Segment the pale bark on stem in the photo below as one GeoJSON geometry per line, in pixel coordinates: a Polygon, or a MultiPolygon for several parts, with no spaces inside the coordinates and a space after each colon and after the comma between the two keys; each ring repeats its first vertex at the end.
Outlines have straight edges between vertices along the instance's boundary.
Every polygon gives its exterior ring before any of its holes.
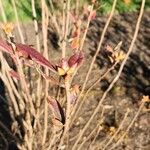
{"type": "Polygon", "coordinates": [[[17,70],[20,76],[20,80],[21,86],[22,89],[25,94],[24,97],[26,101],[27,105],[29,103],[30,104],[30,108],[28,108],[32,115],[35,116],[35,110],[31,96],[27,85],[23,71],[21,62],[16,54],[17,68],[17,70]]]}
{"type": "Polygon", "coordinates": [[[3,141],[5,146],[5,149],[9,149],[9,146],[7,145],[9,145],[7,140],[2,132],[0,131],[1,142],[2,141],[3,141]]]}
{"type": "Polygon", "coordinates": [[[52,0],[49,0],[50,5],[51,9],[51,11],[49,11],[49,15],[53,23],[58,34],[59,36],[60,34],[60,28],[56,18],[57,18],[55,11],[54,13],[55,9],[54,11],[54,6],[52,0]]]}
{"type": "MultiPolygon", "coordinates": [[[[40,44],[39,31],[37,19],[37,17],[35,5],[35,0],[31,0],[32,9],[32,13],[34,25],[36,40],[36,47],[38,52],[40,52],[40,44]]],[[[40,109],[41,98],[42,84],[41,77],[39,74],[39,77],[37,81],[37,92],[36,96],[37,94],[36,109],[36,118],[34,126],[35,129],[39,118],[39,110],[40,112],[39,108],[40,109]]]]}
{"type": "Polygon", "coordinates": [[[101,150],[105,150],[110,144],[117,135],[121,130],[122,129],[125,122],[130,111],[128,108],[127,111],[124,116],[124,117],[121,122],[117,130],[114,134],[105,145],[103,149],[101,150]]]}
{"type": "Polygon", "coordinates": [[[19,144],[20,141],[17,137],[13,135],[11,131],[7,128],[7,126],[3,124],[4,123],[0,121],[0,128],[4,130],[8,135],[14,139],[14,141],[18,142],[19,144]]]}
{"type": "MultiPolygon", "coordinates": [[[[43,38],[44,54],[45,58],[49,59],[48,58],[48,52],[47,37],[48,21],[48,9],[45,3],[45,1],[41,0],[42,8],[42,28],[43,38]]],[[[49,82],[44,81],[46,82],[45,85],[45,91],[44,89],[45,94],[45,98],[44,101],[45,99],[44,103],[45,101],[44,108],[44,128],[43,135],[42,146],[44,150],[44,145],[46,141],[47,136],[48,124],[48,105],[47,101],[48,93],[49,86],[49,82]]],[[[45,71],[46,75],[49,75],[49,72],[47,68],[45,68],[45,71]]]]}
{"type": "Polygon", "coordinates": [[[70,1],[72,0],[67,0],[67,4],[66,7],[67,5],[66,9],[66,13],[65,11],[66,16],[66,20],[64,26],[65,26],[65,30],[64,33],[65,31],[64,35],[62,47],[62,58],[65,58],[66,54],[67,38],[69,30],[69,17],[70,5],[70,1]]]}
{"type": "Polygon", "coordinates": [[[83,140],[78,149],[78,150],[82,150],[83,145],[89,140],[90,140],[91,137],[95,134],[96,134],[97,129],[98,129],[99,124],[92,130],[94,131],[91,131],[89,135],[87,137],[86,136],[84,140],[83,138],[83,140]]]}
{"type": "Polygon", "coordinates": [[[6,73],[7,77],[9,81],[11,88],[14,94],[15,97],[16,95],[16,101],[18,104],[18,106],[21,114],[22,113],[23,114],[25,110],[25,103],[22,98],[19,94],[17,90],[11,77],[10,76],[10,75],[7,71],[6,73]]]}
{"type": "Polygon", "coordinates": [[[110,68],[101,76],[92,84],[93,85],[89,87],[85,93],[82,99],[81,103],[80,103],[77,105],[75,106],[78,108],[74,108],[72,112],[72,116],[73,116],[71,123],[72,126],[72,124],[76,118],[82,107],[84,103],[89,92],[103,79],[109,74],[107,73],[111,73],[109,72],[114,69],[114,67],[119,63],[117,62],[110,68]]]}
{"type": "MultiPolygon", "coordinates": [[[[119,139],[117,142],[118,143],[116,143],[109,149],[111,150],[115,149],[122,141],[127,134],[130,130],[134,123],[138,117],[140,113],[144,106],[145,102],[142,102],[137,112],[129,125],[124,133],[119,139]]],[[[142,0],[144,1],[146,0],[142,0]]],[[[105,150],[104,148],[103,150],[105,150]]]]}
{"type": "Polygon", "coordinates": [[[104,39],[104,37],[106,33],[108,27],[112,18],[114,13],[117,0],[114,0],[112,9],[109,17],[106,23],[101,36],[98,47],[95,54],[94,55],[91,63],[87,74],[86,77],[86,78],[83,85],[80,96],[79,97],[83,94],[82,93],[84,90],[86,86],[86,84],[88,80],[90,74],[92,70],[94,62],[95,62],[97,56],[100,51],[102,44],[102,43],[104,39]]]}
{"type": "Polygon", "coordinates": [[[79,10],[79,0],[76,0],[76,7],[75,8],[76,16],[78,16],[79,10]]]}
{"type": "MultiPolygon", "coordinates": [[[[15,95],[18,99],[18,101],[19,99],[18,104],[21,103],[24,107],[25,105],[25,103],[19,93],[18,90],[17,91],[15,84],[14,86],[14,81],[10,76],[9,72],[11,69],[8,64],[4,57],[0,54],[1,62],[3,62],[2,69],[2,73],[5,72],[7,72],[5,74],[7,77],[11,86],[13,91],[15,95]]],[[[18,85],[18,82],[15,83],[18,85]]]]}
{"type": "Polygon", "coordinates": [[[143,0],[142,3],[140,12],[137,22],[133,38],[131,44],[127,53],[122,63],[116,76],[111,83],[108,88],[104,93],[102,97],[94,111],[92,115],[82,130],[79,136],[72,149],[73,150],[75,150],[77,146],[77,145],[81,139],[84,133],[88,128],[90,124],[93,120],[95,116],[99,110],[108,93],[113,87],[114,85],[118,80],[121,74],[129,56],[133,49],[133,47],[135,43],[138,33],[140,25],[140,24],[144,10],[145,0],[143,0]]]}
{"type": "MultiPolygon", "coordinates": [[[[81,42],[79,50],[82,51],[83,51],[83,48],[87,34],[91,20],[92,19],[88,18],[88,20],[84,34],[82,39],[81,42]]],[[[76,68],[74,72],[70,81],[70,85],[71,84],[77,72],[80,67],[80,66],[76,68]]],[[[92,4],[92,8],[91,6],[89,17],[90,17],[92,13],[94,5],[95,4],[92,4]]]]}
{"type": "MultiPolygon", "coordinates": [[[[91,21],[90,17],[92,13],[94,5],[95,4],[93,4],[90,10],[90,12],[88,20],[85,31],[83,35],[83,38],[82,38],[79,50],[82,51],[83,51],[83,47],[85,42],[86,37],[89,27],[91,21]]],[[[80,67],[80,66],[76,68],[75,72],[74,72],[70,81],[70,85],[71,84],[77,72],[80,67]]]]}
{"type": "Polygon", "coordinates": [[[17,24],[17,27],[20,38],[22,43],[24,44],[25,42],[23,34],[20,26],[18,14],[16,6],[15,0],[11,0],[13,7],[14,11],[17,24]]]}
{"type": "Polygon", "coordinates": [[[49,144],[48,148],[45,149],[47,150],[51,150],[53,145],[55,145],[61,134],[61,131],[59,134],[55,132],[54,131],[51,135],[50,139],[49,140],[49,144]]]}
{"type": "Polygon", "coordinates": [[[97,56],[100,51],[102,45],[103,39],[104,41],[104,37],[106,33],[106,32],[111,20],[114,13],[117,0],[114,0],[111,12],[108,19],[107,20],[107,21],[102,32],[102,35],[101,35],[98,47],[94,55],[92,60],[88,71],[84,82],[80,93],[77,99],[77,101],[74,107],[74,112],[77,107],[84,91],[86,86],[86,84],[88,80],[89,76],[91,72],[95,61],[97,56]]]}
{"type": "Polygon", "coordinates": [[[40,46],[39,33],[38,25],[37,18],[36,10],[35,5],[35,0],[31,0],[32,9],[32,13],[34,25],[35,32],[36,40],[36,48],[40,53],[40,46]]]}
{"type": "Polygon", "coordinates": [[[94,149],[92,145],[92,143],[93,145],[98,136],[101,130],[103,129],[101,125],[99,125],[99,127],[96,133],[94,138],[89,145],[89,149],[93,148],[94,149]]]}
{"type": "Polygon", "coordinates": [[[54,6],[52,0],[49,0],[50,6],[53,13],[54,11],[54,6]]]}
{"type": "Polygon", "coordinates": [[[88,20],[85,31],[81,42],[80,49],[82,52],[83,50],[83,48],[87,34],[91,20],[91,17],[90,16],[92,15],[94,4],[92,4],[90,11],[90,13],[88,17],[88,20]]]}
{"type": "MultiPolygon", "coordinates": [[[[17,70],[20,76],[21,89],[25,91],[22,92],[24,92],[23,94],[26,101],[26,105],[27,107],[29,103],[29,107],[30,108],[26,107],[27,113],[28,111],[29,118],[26,118],[26,121],[29,127],[33,126],[32,125],[32,124],[31,120],[32,122],[31,116],[35,116],[35,110],[33,102],[28,88],[25,78],[23,71],[21,62],[17,54],[15,54],[16,58],[17,66],[17,70]]],[[[25,140],[28,148],[30,150],[32,150],[33,134],[32,129],[30,130],[29,131],[30,134],[27,134],[26,132],[27,139],[30,139],[30,141],[25,140]]],[[[12,42],[12,46],[15,52],[15,48],[12,42]]]]}
{"type": "Polygon", "coordinates": [[[63,143],[66,136],[66,135],[69,136],[69,135],[68,131],[69,133],[70,118],[71,107],[70,98],[70,91],[69,93],[70,89],[70,86],[69,81],[66,81],[65,83],[66,95],[67,101],[66,108],[66,112],[65,123],[64,130],[62,134],[61,141],[60,139],[59,147],[61,147],[63,143]]]}
{"type": "Polygon", "coordinates": [[[5,11],[3,5],[2,0],[0,0],[0,7],[2,15],[3,22],[6,23],[7,21],[7,19],[5,11]]]}
{"type": "MultiPolygon", "coordinates": [[[[25,99],[26,105],[27,106],[26,109],[27,114],[28,112],[29,118],[30,119],[26,118],[27,119],[25,120],[30,128],[32,125],[31,120],[32,122],[31,117],[32,115],[32,117],[35,116],[35,111],[32,99],[30,94],[29,91],[25,78],[25,77],[22,66],[21,62],[19,58],[19,57],[16,52],[16,48],[15,44],[11,42],[11,41],[10,39],[10,43],[12,47],[16,60],[17,68],[18,73],[19,73],[20,78],[19,82],[20,80],[21,90],[22,88],[22,93],[25,99]]],[[[24,138],[26,144],[28,144],[28,149],[32,149],[32,140],[33,136],[32,133],[33,133],[31,129],[29,132],[30,134],[25,133],[25,136],[29,136],[27,137],[31,139],[30,142],[29,144],[24,138]]]]}
{"type": "Polygon", "coordinates": [[[16,101],[16,99],[13,92],[12,92],[10,83],[9,82],[6,76],[6,68],[4,66],[5,62],[3,57],[1,53],[0,54],[0,59],[2,63],[2,74],[0,71],[0,77],[5,84],[6,88],[7,87],[9,94],[10,95],[12,104],[13,104],[15,115],[19,115],[20,114],[18,105],[16,101]]]}
{"type": "Polygon", "coordinates": [[[11,101],[13,105],[14,111],[16,116],[19,116],[20,114],[19,108],[14,95],[11,89],[11,87],[7,78],[5,77],[7,76],[5,76],[0,73],[0,77],[5,84],[8,90],[9,95],[11,99],[11,101]]]}
{"type": "MultiPolygon", "coordinates": [[[[62,36],[61,34],[62,38],[61,36],[62,40],[61,38],[62,41],[63,42],[64,38],[65,34],[65,28],[66,18],[65,11],[66,7],[66,3],[63,2],[63,6],[62,19],[62,36]]],[[[63,48],[62,49],[62,57],[63,55],[63,48]]],[[[62,47],[63,45],[63,44],[62,42],[62,47]]]]}

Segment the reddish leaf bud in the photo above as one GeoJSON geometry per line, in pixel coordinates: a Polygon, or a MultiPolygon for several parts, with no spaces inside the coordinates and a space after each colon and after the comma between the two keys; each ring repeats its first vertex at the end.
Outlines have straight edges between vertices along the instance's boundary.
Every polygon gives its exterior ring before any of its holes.
{"type": "Polygon", "coordinates": [[[70,57],[68,61],[69,67],[71,67],[75,65],[76,63],[78,67],[79,64],[80,66],[80,64],[83,60],[84,57],[82,52],[78,52],[76,53],[70,57]]]}

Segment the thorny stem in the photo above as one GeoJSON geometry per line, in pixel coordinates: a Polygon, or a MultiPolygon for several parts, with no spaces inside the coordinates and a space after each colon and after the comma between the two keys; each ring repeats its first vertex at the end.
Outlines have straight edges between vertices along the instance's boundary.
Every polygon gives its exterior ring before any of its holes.
{"type": "MultiPolygon", "coordinates": [[[[118,73],[114,79],[111,83],[108,88],[104,93],[99,103],[95,109],[92,115],[82,130],[77,140],[72,148],[72,150],[75,150],[77,146],[77,145],[81,139],[84,133],[87,129],[90,124],[97,113],[102,104],[106,97],[108,93],[112,88],[114,85],[118,80],[121,74],[126,63],[128,58],[129,58],[130,53],[131,53],[135,42],[138,34],[140,24],[144,10],[145,0],[143,0],[142,3],[140,12],[136,26],[135,32],[130,46],[128,51],[119,69],[118,73]]],[[[114,0],[114,3],[116,3],[116,1],[114,0]]],[[[114,6],[115,4],[113,4],[113,8],[114,6]]]]}

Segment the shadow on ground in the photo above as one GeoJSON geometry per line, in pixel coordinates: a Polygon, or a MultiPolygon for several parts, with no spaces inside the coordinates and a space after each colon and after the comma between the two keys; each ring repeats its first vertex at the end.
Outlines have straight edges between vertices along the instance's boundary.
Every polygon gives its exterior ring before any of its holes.
{"type": "MultiPolygon", "coordinates": [[[[134,48],[126,65],[121,76],[121,80],[117,83],[120,86],[124,86],[125,90],[125,94],[131,97],[136,98],[141,94],[148,95],[150,92],[150,60],[149,62],[150,54],[150,45],[149,43],[150,39],[149,32],[150,34],[150,29],[148,26],[150,23],[150,17],[149,19],[150,12],[148,11],[144,13],[144,14],[140,28],[139,34],[135,44],[134,48]]],[[[96,61],[98,65],[102,70],[110,65],[108,61],[108,59],[105,55],[105,45],[108,44],[112,46],[113,47],[118,44],[121,40],[123,42],[122,49],[126,53],[130,45],[134,32],[137,19],[138,15],[137,13],[132,13],[134,14],[127,14],[117,15],[113,18],[111,23],[106,34],[100,53],[97,58],[96,61]]],[[[91,44],[90,49],[90,54],[93,56],[98,45],[98,41],[101,34],[107,18],[105,17],[97,17],[97,19],[91,23],[91,29],[88,34],[88,38],[89,38],[91,44]]],[[[109,84],[105,81],[107,83],[106,85],[105,83],[106,89],[109,84]]]]}

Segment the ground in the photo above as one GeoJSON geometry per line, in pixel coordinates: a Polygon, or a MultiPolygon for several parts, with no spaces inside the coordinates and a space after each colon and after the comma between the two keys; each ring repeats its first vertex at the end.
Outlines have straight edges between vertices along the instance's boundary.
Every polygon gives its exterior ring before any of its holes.
{"type": "MultiPolygon", "coordinates": [[[[150,32],[150,11],[146,11],[143,16],[142,22],[137,40],[136,41],[133,51],[127,63],[119,80],[104,101],[103,106],[109,107],[104,113],[104,121],[103,125],[106,127],[98,134],[93,148],[100,150],[100,145],[104,146],[107,139],[110,135],[110,127],[117,129],[124,116],[127,109],[130,109],[130,113],[127,118],[122,130],[119,134],[122,134],[127,126],[132,120],[136,113],[139,107],[142,96],[150,94],[150,42],[149,44],[150,38],[149,34],[150,32]]],[[[91,83],[106,71],[106,68],[110,66],[109,60],[104,53],[104,48],[106,44],[108,44],[114,47],[118,43],[121,41],[123,42],[122,51],[127,52],[131,42],[133,36],[138,15],[134,13],[127,14],[115,15],[109,27],[104,40],[103,45],[94,65],[94,67],[88,83],[87,82],[87,87],[91,85],[91,83]]],[[[138,118],[131,129],[123,141],[116,149],[121,150],[125,149],[126,150],[150,150],[150,112],[142,110],[138,118]]],[[[71,144],[68,149],[71,149],[72,146],[80,129],[84,127],[85,124],[89,119],[94,110],[102,96],[103,93],[107,88],[109,84],[117,72],[119,65],[111,73],[89,93],[88,97],[80,112],[80,116],[74,123],[70,133],[70,140],[71,144]]],[[[90,61],[95,52],[105,23],[108,16],[97,16],[95,20],[90,24],[90,28],[84,49],[85,53],[85,61],[80,69],[78,74],[74,83],[78,83],[82,85],[88,69],[89,67],[90,61]]],[[[0,98],[1,109],[0,112],[0,120],[6,124],[9,129],[12,121],[7,122],[5,121],[11,120],[9,114],[7,106],[5,102],[0,98]]],[[[50,33],[49,38],[50,49],[51,57],[54,61],[58,60],[58,56],[60,56],[60,52],[58,46],[57,48],[56,43],[52,42],[54,37],[55,37],[57,41],[57,35],[50,33]]],[[[34,45],[35,41],[35,38],[33,38],[34,33],[33,24],[29,23],[30,24],[25,24],[23,28],[27,43],[34,45]]],[[[87,136],[97,125],[97,119],[100,119],[101,109],[94,119],[88,130],[84,136],[87,136]]],[[[88,147],[90,142],[94,137],[95,133],[84,145],[81,149],[93,149],[88,147]]],[[[0,149],[5,149],[5,143],[1,137],[0,140],[0,149]]],[[[6,135],[9,133],[4,133],[6,139],[10,141],[9,144],[14,143],[11,139],[11,135],[6,135]]],[[[0,87],[0,93],[5,93],[4,89],[0,87]]],[[[3,132],[4,130],[0,125],[0,131],[3,132]]],[[[150,108],[149,104],[144,108],[150,108]]],[[[18,35],[16,40],[19,41],[18,35]]],[[[106,148],[109,150],[111,146],[106,148]]],[[[115,143],[116,138],[113,142],[115,143]]]]}

